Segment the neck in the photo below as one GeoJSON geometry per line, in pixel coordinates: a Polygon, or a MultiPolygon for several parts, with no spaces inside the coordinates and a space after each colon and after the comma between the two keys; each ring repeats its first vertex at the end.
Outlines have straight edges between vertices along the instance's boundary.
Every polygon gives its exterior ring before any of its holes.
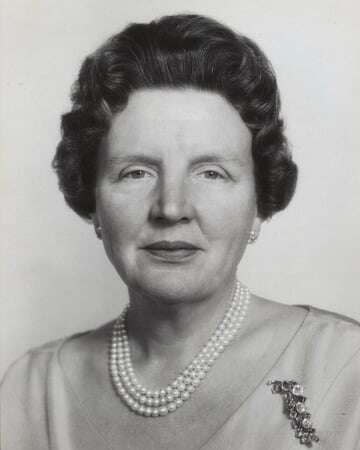
{"type": "Polygon", "coordinates": [[[205,298],[179,302],[168,302],[130,291],[130,306],[128,316],[128,332],[134,366],[143,367],[153,362],[159,366],[176,368],[177,365],[182,368],[187,363],[209,338],[218,323],[222,318],[232,297],[235,279],[205,298]]]}

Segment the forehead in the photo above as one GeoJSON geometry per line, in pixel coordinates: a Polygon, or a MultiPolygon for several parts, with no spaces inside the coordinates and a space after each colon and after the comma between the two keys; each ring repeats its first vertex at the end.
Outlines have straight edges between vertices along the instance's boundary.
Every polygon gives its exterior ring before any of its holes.
{"type": "Polygon", "coordinates": [[[114,116],[107,139],[107,156],[124,156],[136,152],[147,153],[168,154],[171,150],[180,151],[183,155],[200,153],[206,151],[213,153],[230,153],[228,155],[248,157],[250,152],[251,144],[251,133],[233,106],[219,94],[212,92],[190,89],[149,89],[137,91],[130,96],[129,101],[125,109],[114,116]]]}

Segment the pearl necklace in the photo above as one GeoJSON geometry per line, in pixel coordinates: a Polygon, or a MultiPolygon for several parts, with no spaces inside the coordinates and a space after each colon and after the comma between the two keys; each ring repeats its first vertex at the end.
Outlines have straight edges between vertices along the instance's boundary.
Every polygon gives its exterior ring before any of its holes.
{"type": "Polygon", "coordinates": [[[109,367],[110,375],[114,388],[121,399],[133,412],[143,416],[150,417],[164,416],[174,411],[183,405],[191,396],[206,376],[217,359],[235,337],[245,317],[250,300],[250,291],[237,280],[232,299],[225,314],[208,341],[192,361],[179,376],[163,389],[151,390],[144,387],[137,381],[132,364],[126,326],[126,318],[129,305],[127,305],[113,326],[109,352],[109,367]]]}

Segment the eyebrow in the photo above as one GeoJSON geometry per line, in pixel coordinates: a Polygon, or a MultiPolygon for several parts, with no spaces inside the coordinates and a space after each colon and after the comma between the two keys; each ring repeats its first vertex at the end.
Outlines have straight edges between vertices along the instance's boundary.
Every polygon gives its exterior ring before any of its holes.
{"type": "MultiPolygon", "coordinates": [[[[141,163],[153,165],[161,165],[161,159],[151,156],[144,154],[139,153],[139,154],[123,156],[114,156],[109,158],[106,163],[109,166],[113,166],[122,163],[141,163]]],[[[235,162],[242,163],[243,159],[239,157],[227,158],[217,154],[205,154],[200,156],[192,158],[190,161],[190,165],[195,165],[205,163],[214,163],[235,162]]]]}
{"type": "Polygon", "coordinates": [[[222,156],[220,156],[217,154],[206,154],[192,159],[191,162],[193,165],[205,163],[215,163],[234,162],[242,162],[242,159],[238,157],[227,158],[222,156]]]}
{"type": "Polygon", "coordinates": [[[158,158],[143,154],[134,154],[136,155],[120,156],[116,156],[108,158],[105,165],[112,166],[122,163],[141,163],[155,165],[159,165],[162,161],[158,158]]]}

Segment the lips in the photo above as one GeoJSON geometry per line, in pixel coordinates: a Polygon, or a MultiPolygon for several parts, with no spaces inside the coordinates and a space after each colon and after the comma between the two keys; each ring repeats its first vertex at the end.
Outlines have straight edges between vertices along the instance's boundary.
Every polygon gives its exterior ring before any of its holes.
{"type": "Polygon", "coordinates": [[[162,240],[164,241],[158,241],[151,244],[145,247],[146,249],[157,250],[161,250],[174,251],[186,249],[189,250],[198,250],[199,248],[190,243],[189,243],[185,241],[168,241],[162,240]]]}
{"type": "Polygon", "coordinates": [[[154,242],[144,247],[144,249],[154,256],[158,258],[170,261],[176,261],[189,258],[195,254],[200,250],[200,248],[188,242],[184,241],[162,241],[154,242]]]}

